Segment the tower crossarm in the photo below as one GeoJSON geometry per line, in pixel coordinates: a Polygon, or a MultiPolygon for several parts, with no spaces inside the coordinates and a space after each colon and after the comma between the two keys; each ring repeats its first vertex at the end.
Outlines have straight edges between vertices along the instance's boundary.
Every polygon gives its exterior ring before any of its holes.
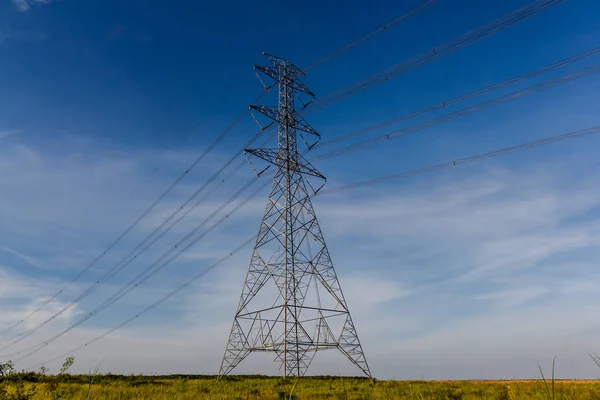
{"type": "MultiPolygon", "coordinates": [[[[254,68],[276,81],[280,80],[279,79],[279,70],[271,66],[255,66],[254,68]]],[[[290,82],[289,86],[295,90],[305,93],[310,96],[314,98],[314,93],[310,91],[310,89],[302,82],[296,77],[294,80],[290,82]]]]}
{"type": "MultiPolygon", "coordinates": [[[[244,151],[266,161],[276,166],[281,167],[283,163],[287,162],[288,160],[281,150],[275,149],[247,149],[244,151]]],[[[322,174],[307,160],[301,155],[297,153],[297,159],[289,159],[289,170],[295,172],[320,178],[325,180],[327,178],[322,174]]]]}
{"type": "MultiPolygon", "coordinates": [[[[316,136],[320,139],[320,134],[309,125],[306,121],[300,114],[295,111],[293,111],[288,118],[291,120],[289,124],[291,128],[311,134],[316,136]]],[[[266,116],[272,120],[276,122],[280,122],[282,117],[282,113],[277,109],[279,108],[273,106],[257,105],[250,105],[250,108],[257,111],[266,116]]]]}

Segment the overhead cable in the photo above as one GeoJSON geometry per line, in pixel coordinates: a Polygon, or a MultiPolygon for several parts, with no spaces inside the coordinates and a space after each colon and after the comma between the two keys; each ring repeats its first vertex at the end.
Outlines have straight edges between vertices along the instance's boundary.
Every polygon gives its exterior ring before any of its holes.
{"type": "Polygon", "coordinates": [[[436,2],[438,0],[428,0],[419,4],[405,13],[401,15],[354,41],[348,44],[303,68],[304,71],[309,70],[345,52],[353,47],[386,30],[420,11],[430,5],[436,2]]]}
{"type": "Polygon", "coordinates": [[[128,283],[117,291],[83,318],[72,324],[67,328],[50,338],[30,347],[8,354],[0,356],[4,358],[12,357],[27,353],[14,361],[20,360],[36,352],[90,319],[119,300],[168,265],[194,244],[220,225],[261,191],[266,185],[260,186],[258,190],[254,192],[200,235],[195,238],[192,237],[211,220],[234,201],[257,181],[260,177],[256,176],[242,186],[242,187],[210,215],[197,225],[173,246],[155,261],[142,271],[128,283]]]}
{"type": "MultiPolygon", "coordinates": [[[[522,144],[501,149],[444,163],[434,165],[374,179],[354,183],[320,191],[314,196],[319,196],[366,186],[375,185],[385,181],[405,178],[419,174],[425,173],[479,161],[490,158],[497,157],[519,151],[527,150],[559,142],[583,137],[598,133],[600,133],[600,125],[593,127],[522,144]]],[[[151,304],[138,313],[98,336],[87,342],[60,355],[28,368],[25,370],[29,370],[40,367],[54,361],[57,361],[89,346],[128,324],[167,300],[199,279],[211,270],[222,264],[226,260],[251,243],[255,239],[253,235],[227,255],[180,286],[161,298],[157,301],[151,304]]]]}
{"type": "Polygon", "coordinates": [[[222,180],[203,196],[191,207],[182,213],[183,210],[201,193],[227,168],[233,163],[246,147],[255,141],[263,133],[259,131],[239,151],[226,162],[178,208],[124,257],[95,282],[76,297],[66,304],[59,310],[38,324],[13,337],[9,343],[0,347],[1,352],[17,344],[57,318],[76,304],[93,293],[100,287],[128,266],[173,228],[191,212],[199,206],[227,180],[245,164],[244,162],[240,163],[226,178],[222,180]],[[169,227],[164,227],[172,221],[169,227]]]}
{"type": "Polygon", "coordinates": [[[220,259],[205,269],[183,284],[148,306],[141,311],[100,335],[85,343],[62,354],[44,362],[27,368],[28,371],[42,366],[54,361],[59,360],[87,347],[92,344],[98,341],[135,320],[175,295],[220,265],[235,254],[250,244],[256,239],[252,236],[225,256],[220,259]]]}
{"type": "Polygon", "coordinates": [[[336,156],[355,150],[417,131],[445,122],[485,109],[519,98],[535,93],[588,76],[600,71],[600,63],[569,74],[534,85],[472,106],[425,122],[414,125],[370,139],[337,149],[327,153],[311,158],[311,161],[327,159],[336,156]]]}
{"type": "MultiPolygon", "coordinates": [[[[147,216],[199,163],[239,124],[249,110],[244,110],[213,142],[199,157],[195,159],[192,163],[143,213],[100,254],[94,259],[71,280],[58,291],[21,319],[6,328],[0,332],[0,336],[4,335],[22,324],[41,311],[50,303],[55,300],[95,265],[109,252],[147,216]]],[[[430,0],[402,15],[387,24],[332,53],[318,60],[306,68],[312,68],[327,61],[364,41],[385,29],[399,22],[437,0],[430,0]]],[[[271,85],[251,102],[256,103],[269,91],[275,86],[271,85]]],[[[186,141],[189,137],[199,126],[199,124],[187,134],[182,141],[186,141]]]]}
{"type": "Polygon", "coordinates": [[[502,17],[490,23],[465,34],[433,49],[409,59],[378,73],[354,83],[348,86],[323,97],[306,108],[303,114],[309,113],[328,106],[343,99],[363,91],[376,85],[387,81],[397,76],[424,64],[481,40],[518,23],[551,7],[568,0],[537,0],[502,17]]]}
{"type": "Polygon", "coordinates": [[[509,79],[443,102],[383,122],[363,129],[339,136],[327,141],[318,142],[313,148],[315,150],[359,136],[382,128],[397,123],[419,116],[443,109],[465,100],[478,96],[533,77],[552,70],[569,65],[586,58],[600,53],[600,47],[595,48],[587,51],[551,64],[519,76],[514,77],[509,79]]]}
{"type": "Polygon", "coordinates": [[[583,137],[598,133],[600,133],[600,125],[585,129],[550,137],[535,141],[509,147],[447,162],[386,176],[322,190],[317,195],[324,195],[346,190],[375,185],[387,181],[406,178],[416,175],[454,167],[487,159],[501,156],[519,151],[527,150],[559,142],[583,137]]]}
{"type": "MultiPolygon", "coordinates": [[[[247,112],[246,109],[203,151],[177,179],[124,231],[106,248],[62,288],[17,322],[0,331],[0,337],[22,324],[38,313],[53,301],[57,299],[62,293],[76,282],[88,271],[93,267],[109,252],[147,216],[152,212],[157,205],[199,164],[203,161],[208,154],[239,124],[247,112]]],[[[254,100],[257,101],[263,96],[264,92],[254,100]]]]}

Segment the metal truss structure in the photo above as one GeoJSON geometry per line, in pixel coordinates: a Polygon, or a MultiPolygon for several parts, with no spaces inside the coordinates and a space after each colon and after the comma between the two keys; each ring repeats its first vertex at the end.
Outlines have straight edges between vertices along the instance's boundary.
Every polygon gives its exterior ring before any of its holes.
{"type": "Polygon", "coordinates": [[[311,197],[321,188],[314,190],[308,179],[319,179],[324,185],[325,179],[298,151],[298,136],[306,134],[318,141],[320,136],[295,110],[295,100],[303,101],[299,95],[315,97],[299,78],[305,74],[294,65],[280,58],[266,54],[272,65],[255,69],[274,80],[278,87],[278,107],[250,106],[278,125],[278,149],[249,149],[245,151],[276,167],[274,179],[231,330],[219,373],[219,378],[229,374],[252,352],[272,352],[280,364],[284,377],[299,377],[305,374],[318,350],[338,349],[367,376],[372,376],[366,359],[311,202],[311,197]]]}

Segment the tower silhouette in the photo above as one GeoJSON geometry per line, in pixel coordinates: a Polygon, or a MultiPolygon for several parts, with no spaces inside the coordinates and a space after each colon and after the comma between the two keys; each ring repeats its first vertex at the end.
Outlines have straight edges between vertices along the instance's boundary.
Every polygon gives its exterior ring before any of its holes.
{"type": "Polygon", "coordinates": [[[260,227],[219,373],[220,378],[227,375],[252,352],[272,352],[281,366],[284,377],[301,376],[305,374],[317,351],[336,348],[368,376],[372,376],[366,359],[310,199],[320,188],[315,191],[308,178],[325,181],[325,177],[312,166],[298,151],[298,136],[310,135],[316,143],[321,136],[295,111],[295,100],[303,101],[300,95],[315,97],[299,78],[304,74],[298,67],[280,58],[266,54],[271,66],[254,66],[278,85],[278,105],[274,107],[251,105],[251,109],[258,111],[276,123],[278,128],[278,149],[246,149],[247,152],[275,166],[276,170],[265,212],[260,227]]]}

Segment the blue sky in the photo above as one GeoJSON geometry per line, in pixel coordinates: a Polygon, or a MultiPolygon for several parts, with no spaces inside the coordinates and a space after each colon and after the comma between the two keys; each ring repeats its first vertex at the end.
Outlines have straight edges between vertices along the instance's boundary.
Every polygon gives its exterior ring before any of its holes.
{"type": "MultiPolygon", "coordinates": [[[[0,328],[14,323],[47,299],[106,248],[159,195],[262,90],[251,65],[265,63],[262,51],[286,57],[302,68],[407,11],[420,1],[386,2],[309,2],[200,2],[3,0],[0,6],[0,191],[0,328]]],[[[537,364],[548,366],[555,355],[560,376],[589,377],[599,374],[585,352],[598,351],[597,264],[600,235],[600,193],[596,184],[600,171],[596,152],[600,139],[592,136],[474,164],[315,198],[314,204],[374,374],[382,378],[514,378],[538,376],[537,364]]],[[[569,0],[492,36],[305,117],[326,140],[444,101],[600,46],[599,4],[591,0],[569,0]]],[[[327,176],[331,187],[408,170],[598,125],[599,77],[594,75],[396,139],[314,164],[327,176]]],[[[101,361],[104,371],[131,373],[216,373],[250,256],[247,248],[154,311],[76,355],[76,371],[84,371],[101,361]]],[[[437,46],[528,3],[522,0],[482,2],[439,0],[422,11],[310,71],[304,80],[319,98],[437,46]]],[[[256,233],[267,196],[264,192],[180,258],[104,312],[20,364],[21,368],[31,366],[84,343],[139,311],[256,233]]],[[[248,116],[132,233],[70,289],[24,325],[33,327],[69,302],[116,263],[256,132],[254,121],[248,116]]],[[[31,346],[78,320],[164,252],[253,175],[250,166],[243,167],[148,252],[95,293],[0,356],[31,346]]],[[[434,118],[600,62],[598,55],[565,67],[362,137],[369,138],[434,118]]],[[[357,373],[348,362],[327,353],[315,361],[313,373],[357,373]]],[[[258,358],[240,365],[240,372],[277,372],[273,363],[258,358]]],[[[0,338],[8,343],[18,329],[0,338]]]]}

